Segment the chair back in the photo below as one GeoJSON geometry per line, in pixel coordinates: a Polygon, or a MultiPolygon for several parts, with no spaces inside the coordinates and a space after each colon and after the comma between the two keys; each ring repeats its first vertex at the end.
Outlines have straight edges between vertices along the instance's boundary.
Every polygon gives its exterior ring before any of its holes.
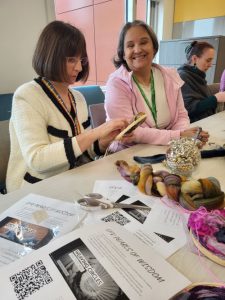
{"type": "Polygon", "coordinates": [[[96,85],[88,85],[86,86],[77,86],[72,88],[75,90],[77,90],[82,93],[86,101],[88,106],[92,104],[101,103],[103,103],[105,98],[105,96],[100,86],[96,85]]]}
{"type": "Polygon", "coordinates": [[[218,83],[211,83],[213,84],[209,84],[208,87],[210,91],[213,95],[219,92],[220,86],[220,84],[218,83]]]}
{"type": "Polygon", "coordinates": [[[9,120],[3,120],[5,121],[0,121],[0,193],[5,193],[6,174],[10,151],[10,145],[9,126],[9,120]]]}
{"type": "Polygon", "coordinates": [[[102,124],[106,121],[106,114],[104,106],[104,103],[96,103],[98,104],[93,104],[89,106],[89,112],[91,120],[92,128],[95,128],[102,124]]]}
{"type": "Polygon", "coordinates": [[[12,102],[13,94],[14,93],[9,93],[7,94],[0,94],[0,121],[7,120],[9,120],[11,115],[12,102]]]}
{"type": "MultiPolygon", "coordinates": [[[[209,84],[208,87],[212,94],[213,95],[219,92],[220,88],[220,83],[212,83],[214,84],[209,84]]],[[[223,103],[217,103],[216,113],[217,111],[217,113],[225,110],[225,104],[223,103]]]]}

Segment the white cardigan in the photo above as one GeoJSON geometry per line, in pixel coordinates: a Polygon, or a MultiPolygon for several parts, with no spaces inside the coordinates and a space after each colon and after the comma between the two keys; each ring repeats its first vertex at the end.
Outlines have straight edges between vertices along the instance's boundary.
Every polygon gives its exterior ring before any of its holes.
{"type": "MultiPolygon", "coordinates": [[[[8,166],[6,184],[8,193],[21,187],[25,177],[28,182],[33,183],[38,181],[60,173],[84,163],[83,158],[88,162],[96,155],[92,148],[88,151],[90,156],[82,154],[76,138],[72,132],[72,127],[63,113],[49,95],[43,89],[41,85],[34,80],[19,87],[14,94],[12,106],[12,113],[10,121],[10,132],[11,148],[8,166]]],[[[86,101],[81,93],[77,91],[71,90],[75,99],[79,124],[82,132],[90,128],[90,123],[88,119],[88,113],[86,101]]],[[[98,150],[97,146],[94,150],[98,150]]]]}

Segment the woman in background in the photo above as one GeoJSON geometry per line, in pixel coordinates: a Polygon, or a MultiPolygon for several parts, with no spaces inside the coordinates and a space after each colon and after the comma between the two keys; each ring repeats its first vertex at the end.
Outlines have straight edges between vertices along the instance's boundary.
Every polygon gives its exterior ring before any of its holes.
{"type": "Polygon", "coordinates": [[[86,43],[83,34],[76,28],[60,21],[55,21],[48,24],[40,35],[33,58],[33,67],[39,77],[19,87],[14,94],[10,124],[11,151],[8,166],[6,183],[8,192],[20,188],[25,182],[34,183],[90,161],[97,155],[104,153],[109,144],[121,130],[127,126],[127,122],[123,118],[108,122],[91,130],[88,115],[87,105],[81,93],[68,87],[80,80],[86,81],[89,73],[89,65],[86,50],[86,43]]]}
{"type": "Polygon", "coordinates": [[[213,95],[207,85],[206,76],[206,72],[212,65],[215,53],[214,47],[210,44],[206,42],[200,42],[194,41],[189,45],[185,48],[187,63],[178,68],[178,71],[181,78],[185,83],[181,88],[184,101],[191,122],[199,120],[214,114],[217,107],[217,102],[225,102],[225,93],[220,92],[213,95]]]}
{"type": "MultiPolygon", "coordinates": [[[[141,21],[138,20],[125,24],[120,34],[117,52],[117,57],[113,60],[117,70],[110,75],[106,88],[105,106],[108,119],[112,119],[124,117],[130,119],[139,112],[144,112],[148,115],[146,121],[134,131],[134,143],[143,143],[159,145],[166,145],[170,140],[182,137],[192,137],[196,134],[197,128],[189,128],[189,120],[186,109],[185,109],[181,92],[181,87],[183,83],[175,69],[168,69],[153,63],[153,60],[158,50],[158,41],[156,35],[148,25],[141,21]]],[[[204,144],[208,138],[208,133],[202,131],[201,137],[204,144]]]]}

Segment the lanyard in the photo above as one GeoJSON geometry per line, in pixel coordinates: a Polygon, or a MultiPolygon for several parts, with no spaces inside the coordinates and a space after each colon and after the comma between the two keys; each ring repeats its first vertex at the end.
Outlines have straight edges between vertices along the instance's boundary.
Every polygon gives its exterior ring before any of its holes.
{"type": "Polygon", "coordinates": [[[142,88],[138,82],[134,75],[132,75],[132,77],[134,81],[138,87],[139,90],[145,101],[150,110],[156,126],[156,128],[158,128],[157,123],[157,111],[155,97],[155,92],[154,79],[152,69],[151,72],[151,82],[150,87],[151,91],[152,107],[142,88]]]}

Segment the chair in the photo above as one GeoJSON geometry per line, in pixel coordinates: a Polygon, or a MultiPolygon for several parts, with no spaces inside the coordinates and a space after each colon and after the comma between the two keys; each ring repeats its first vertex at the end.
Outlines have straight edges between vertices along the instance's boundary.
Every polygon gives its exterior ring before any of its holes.
{"type": "Polygon", "coordinates": [[[106,120],[106,113],[104,107],[104,103],[99,103],[95,104],[89,105],[89,112],[91,120],[92,128],[98,127],[99,125],[103,124],[106,120]]]}
{"type": "Polygon", "coordinates": [[[6,174],[9,157],[10,151],[10,145],[9,126],[9,120],[3,120],[5,121],[0,121],[0,193],[2,193],[2,194],[6,193],[6,189],[5,185],[6,179],[6,174]]]}
{"type": "Polygon", "coordinates": [[[82,93],[86,101],[88,106],[94,104],[99,103],[103,103],[105,98],[105,96],[100,87],[101,86],[95,85],[89,85],[85,86],[77,86],[72,88],[76,90],[77,90],[82,93]]]}
{"type": "Polygon", "coordinates": [[[7,93],[9,94],[0,94],[0,108],[1,106],[0,113],[0,121],[7,120],[9,120],[11,115],[12,102],[13,94],[11,93],[7,93]]]}
{"type": "MultiPolygon", "coordinates": [[[[214,84],[210,84],[208,85],[209,89],[213,95],[219,92],[220,88],[220,83],[212,83],[214,84]]],[[[222,111],[225,110],[225,106],[224,103],[218,103],[217,106],[216,111],[217,113],[222,111]]]]}

